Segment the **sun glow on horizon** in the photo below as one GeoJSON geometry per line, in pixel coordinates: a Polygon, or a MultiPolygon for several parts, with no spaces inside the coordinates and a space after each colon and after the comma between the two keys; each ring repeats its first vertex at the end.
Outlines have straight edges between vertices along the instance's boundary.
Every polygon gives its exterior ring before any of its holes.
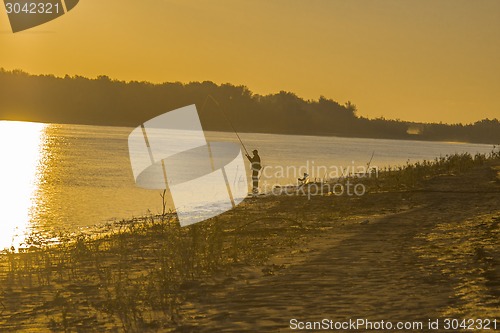
{"type": "Polygon", "coordinates": [[[454,0],[431,1],[364,0],[356,1],[327,0],[307,1],[253,1],[223,0],[211,1],[165,0],[145,3],[131,0],[85,0],[64,17],[24,32],[11,34],[6,13],[0,11],[0,67],[10,70],[21,69],[29,73],[94,77],[101,75],[124,81],[173,82],[209,81],[248,86],[252,92],[264,95],[281,91],[290,91],[305,99],[316,99],[322,95],[342,103],[349,100],[357,105],[361,116],[372,118],[381,117],[419,122],[470,123],[486,118],[500,118],[500,102],[498,98],[500,63],[500,2],[493,0],[474,1],[454,0]]]}

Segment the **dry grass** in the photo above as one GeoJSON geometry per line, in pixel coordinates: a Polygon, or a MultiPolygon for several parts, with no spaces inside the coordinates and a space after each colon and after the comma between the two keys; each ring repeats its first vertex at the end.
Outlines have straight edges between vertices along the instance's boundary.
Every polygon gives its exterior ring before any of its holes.
{"type": "MultiPolygon", "coordinates": [[[[105,331],[146,332],[167,331],[182,320],[181,306],[191,292],[206,281],[215,277],[229,277],[235,267],[261,264],[278,249],[293,249],[311,233],[321,232],[323,226],[333,221],[357,214],[394,209],[394,204],[367,196],[362,198],[331,198],[332,206],[325,207],[326,198],[308,201],[284,197],[279,200],[253,199],[253,203],[242,206],[217,218],[181,229],[174,214],[168,213],[119,223],[105,234],[62,237],[60,244],[53,246],[30,246],[25,252],[7,251],[0,257],[0,325],[5,332],[31,330],[62,332],[101,332],[105,331]]],[[[460,174],[490,161],[500,159],[500,151],[495,150],[490,154],[472,156],[468,154],[453,155],[382,171],[378,179],[368,178],[364,180],[371,193],[418,188],[423,181],[444,174],[460,174]]]]}
{"type": "MultiPolygon", "coordinates": [[[[229,221],[216,218],[203,223],[184,228],[180,227],[175,215],[167,214],[134,221],[122,221],[119,227],[111,230],[107,235],[95,237],[81,235],[50,247],[31,247],[24,252],[6,251],[0,260],[1,270],[0,324],[4,331],[17,331],[23,328],[29,316],[32,326],[48,328],[54,332],[99,331],[115,329],[126,332],[158,331],[173,326],[180,318],[179,307],[191,290],[214,274],[230,275],[231,267],[242,263],[249,265],[263,262],[272,251],[272,246],[253,246],[259,243],[261,237],[269,237],[267,233],[253,234],[244,226],[237,229],[229,221]]],[[[298,228],[291,228],[279,236],[280,243],[292,243],[298,228]]]]}

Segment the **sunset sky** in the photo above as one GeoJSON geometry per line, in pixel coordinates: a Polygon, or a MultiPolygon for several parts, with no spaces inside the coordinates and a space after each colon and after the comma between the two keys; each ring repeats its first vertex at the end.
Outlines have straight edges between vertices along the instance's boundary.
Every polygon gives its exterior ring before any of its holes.
{"type": "Polygon", "coordinates": [[[343,103],[349,100],[356,104],[361,116],[395,118],[414,121],[439,122],[471,122],[484,118],[500,118],[500,1],[496,0],[251,0],[244,1],[236,0],[81,0],[79,5],[66,15],[44,25],[16,34],[11,32],[5,11],[0,12],[0,67],[10,70],[21,69],[34,74],[79,75],[93,77],[103,74],[117,79],[159,82],[172,81],[210,81],[247,85],[253,92],[264,94],[285,90],[294,92],[301,97],[315,99],[322,95],[343,103]]]}

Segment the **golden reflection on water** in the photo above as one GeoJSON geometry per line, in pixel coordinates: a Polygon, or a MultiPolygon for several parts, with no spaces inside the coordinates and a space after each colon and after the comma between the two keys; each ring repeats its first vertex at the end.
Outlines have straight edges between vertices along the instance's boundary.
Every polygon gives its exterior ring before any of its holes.
{"type": "Polygon", "coordinates": [[[38,123],[0,121],[0,250],[13,246],[17,249],[30,233],[31,214],[36,208],[36,202],[34,198],[38,185],[38,178],[42,167],[41,162],[44,139],[44,131],[47,125],[38,123]]]}

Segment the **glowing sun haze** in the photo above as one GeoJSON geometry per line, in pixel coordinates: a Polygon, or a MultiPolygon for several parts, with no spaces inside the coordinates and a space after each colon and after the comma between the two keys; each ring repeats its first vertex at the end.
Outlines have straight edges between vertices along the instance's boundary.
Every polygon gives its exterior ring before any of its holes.
{"type": "Polygon", "coordinates": [[[322,95],[343,103],[349,100],[357,105],[361,116],[394,118],[419,121],[470,122],[485,118],[500,118],[500,1],[494,0],[358,0],[354,1],[320,0],[214,0],[210,1],[168,0],[84,0],[68,14],[46,24],[24,32],[11,34],[5,10],[0,13],[0,67],[7,69],[21,69],[34,74],[79,75],[94,77],[102,74],[122,80],[143,80],[155,82],[176,81],[184,82],[209,80],[219,83],[245,84],[256,93],[266,94],[284,90],[295,92],[301,97],[315,99],[322,95]]]}

